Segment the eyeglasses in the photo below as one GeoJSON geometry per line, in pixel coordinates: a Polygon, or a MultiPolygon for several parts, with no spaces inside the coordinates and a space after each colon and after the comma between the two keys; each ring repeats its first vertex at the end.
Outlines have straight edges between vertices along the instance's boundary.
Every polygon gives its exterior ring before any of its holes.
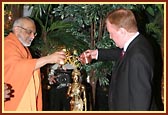
{"type": "Polygon", "coordinates": [[[28,35],[29,33],[29,35],[33,33],[35,37],[36,35],[37,37],[37,35],[36,31],[35,33],[31,30],[29,30],[20,26],[15,26],[25,30],[28,35]]]}

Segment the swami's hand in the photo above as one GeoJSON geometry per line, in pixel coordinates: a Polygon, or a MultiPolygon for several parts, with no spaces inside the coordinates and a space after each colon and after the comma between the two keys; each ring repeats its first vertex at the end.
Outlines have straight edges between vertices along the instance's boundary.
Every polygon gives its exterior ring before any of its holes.
{"type": "Polygon", "coordinates": [[[59,51],[61,52],[56,52],[50,55],[49,55],[48,59],[50,60],[50,63],[55,63],[63,65],[66,58],[66,55],[64,51],[59,51]]]}
{"type": "Polygon", "coordinates": [[[38,59],[37,60],[34,70],[38,69],[47,64],[55,64],[55,63],[63,65],[64,63],[65,58],[66,60],[66,55],[64,51],[58,51],[60,52],[56,52],[52,54],[42,57],[38,59]]]}

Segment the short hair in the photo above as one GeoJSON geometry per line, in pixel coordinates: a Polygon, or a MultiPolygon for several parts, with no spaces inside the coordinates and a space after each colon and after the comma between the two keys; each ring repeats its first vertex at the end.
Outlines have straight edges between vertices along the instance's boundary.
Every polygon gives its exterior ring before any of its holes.
{"type": "Polygon", "coordinates": [[[107,19],[110,23],[115,25],[116,27],[121,28],[121,27],[124,28],[129,32],[134,32],[138,30],[137,26],[137,22],[136,21],[135,16],[131,10],[122,8],[120,8],[115,10],[114,10],[108,13],[106,17],[106,21],[107,19]]]}
{"type": "Polygon", "coordinates": [[[13,28],[17,26],[23,26],[24,24],[24,20],[27,20],[33,23],[34,24],[35,24],[34,20],[29,17],[21,17],[17,19],[16,19],[13,24],[13,28]]]}

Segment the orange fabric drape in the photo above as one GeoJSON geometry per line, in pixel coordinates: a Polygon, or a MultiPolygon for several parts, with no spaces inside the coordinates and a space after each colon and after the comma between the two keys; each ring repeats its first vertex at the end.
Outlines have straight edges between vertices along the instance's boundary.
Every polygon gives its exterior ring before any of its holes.
{"type": "Polygon", "coordinates": [[[14,90],[14,96],[10,101],[6,101],[5,104],[4,109],[5,107],[5,111],[14,111],[19,110],[22,101],[29,102],[30,100],[37,101],[35,102],[34,103],[36,108],[34,109],[34,108],[25,105],[25,110],[37,110],[41,110],[42,106],[41,88],[40,73],[38,69],[37,72],[39,74],[35,74],[36,72],[34,70],[37,59],[32,59],[32,57],[28,49],[29,48],[24,47],[13,33],[11,33],[5,38],[4,47],[4,82],[11,84],[14,90]],[[31,88],[35,90],[29,92],[31,96],[29,96],[25,97],[25,93],[27,93],[27,90],[30,90],[31,88]],[[33,94],[35,99],[31,99],[31,98],[33,94]],[[40,103],[39,107],[37,107],[38,103],[40,103]],[[40,108],[41,109],[35,109],[38,108],[40,108]],[[37,100],[38,98],[38,102],[37,100]]]}

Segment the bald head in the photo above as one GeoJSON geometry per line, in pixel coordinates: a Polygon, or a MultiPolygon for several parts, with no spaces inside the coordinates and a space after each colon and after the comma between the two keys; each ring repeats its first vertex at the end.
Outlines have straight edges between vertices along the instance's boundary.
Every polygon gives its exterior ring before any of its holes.
{"type": "Polygon", "coordinates": [[[17,26],[18,26],[25,27],[23,26],[27,23],[26,22],[32,23],[30,24],[35,25],[34,21],[30,18],[28,17],[20,17],[22,18],[18,18],[18,19],[14,21],[13,28],[17,26]]]}
{"type": "Polygon", "coordinates": [[[31,18],[27,17],[22,17],[14,21],[13,28],[12,27],[13,32],[17,37],[21,43],[25,46],[30,46],[31,43],[37,34],[36,32],[36,28],[35,23],[31,18]]]}

